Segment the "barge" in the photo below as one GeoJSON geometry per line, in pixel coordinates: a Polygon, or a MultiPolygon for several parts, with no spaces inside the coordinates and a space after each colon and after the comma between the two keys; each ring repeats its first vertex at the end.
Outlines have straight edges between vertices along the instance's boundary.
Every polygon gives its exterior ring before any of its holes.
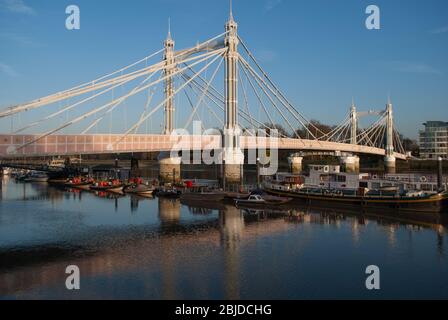
{"type": "MultiPolygon", "coordinates": [[[[363,209],[373,208],[403,212],[438,213],[448,213],[448,192],[443,184],[429,190],[414,190],[416,178],[408,175],[406,181],[388,176],[379,177],[368,174],[362,174],[340,172],[338,166],[310,166],[309,175],[302,175],[278,174],[274,180],[264,182],[263,189],[269,194],[302,200],[309,204],[323,203],[340,206],[356,206],[363,209]]],[[[428,183],[426,179],[418,178],[417,180],[422,183],[428,183]]]]}

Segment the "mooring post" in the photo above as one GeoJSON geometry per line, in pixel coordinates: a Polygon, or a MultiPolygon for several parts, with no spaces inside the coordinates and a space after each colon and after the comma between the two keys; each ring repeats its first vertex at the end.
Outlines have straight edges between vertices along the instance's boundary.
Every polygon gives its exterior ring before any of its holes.
{"type": "Polygon", "coordinates": [[[438,170],[437,174],[438,190],[439,192],[443,190],[444,189],[443,180],[443,159],[442,157],[438,157],[438,170]]]}

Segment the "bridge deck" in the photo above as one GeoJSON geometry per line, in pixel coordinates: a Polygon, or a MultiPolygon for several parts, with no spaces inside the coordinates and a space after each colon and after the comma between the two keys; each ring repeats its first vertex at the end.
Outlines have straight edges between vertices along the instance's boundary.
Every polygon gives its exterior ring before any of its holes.
{"type": "MultiPolygon", "coordinates": [[[[202,150],[221,149],[222,136],[181,136],[175,137],[164,135],[130,135],[120,141],[121,135],[105,134],[98,135],[55,135],[46,137],[23,148],[21,146],[36,139],[37,135],[0,135],[0,158],[67,155],[97,154],[114,153],[149,152],[170,151],[176,146],[180,149],[202,150]]],[[[286,138],[267,138],[242,136],[240,146],[244,149],[253,149],[264,146],[286,150],[323,151],[335,151],[384,156],[386,151],[383,149],[365,146],[321,141],[286,138]]],[[[406,159],[405,155],[397,153],[394,155],[399,159],[406,159]]]]}

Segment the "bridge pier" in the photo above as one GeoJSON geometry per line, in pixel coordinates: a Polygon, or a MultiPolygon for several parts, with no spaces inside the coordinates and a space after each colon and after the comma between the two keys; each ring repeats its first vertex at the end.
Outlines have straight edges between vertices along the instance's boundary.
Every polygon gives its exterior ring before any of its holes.
{"type": "Polygon", "coordinates": [[[395,156],[385,156],[384,161],[384,168],[387,174],[388,173],[395,173],[396,171],[396,160],[395,156]]]}
{"type": "Polygon", "coordinates": [[[243,178],[244,155],[240,149],[225,149],[224,156],[224,177],[226,184],[240,184],[243,178]]]}
{"type": "Polygon", "coordinates": [[[301,174],[303,169],[303,164],[302,166],[303,158],[300,154],[294,153],[295,154],[291,154],[288,158],[288,163],[290,167],[292,174],[301,174]]]}
{"type": "Polygon", "coordinates": [[[340,157],[340,161],[343,172],[344,171],[348,173],[359,173],[360,167],[360,159],[358,156],[352,155],[345,155],[340,157]]]}
{"type": "Polygon", "coordinates": [[[242,179],[242,168],[241,170],[242,165],[229,164],[225,164],[225,168],[224,170],[226,183],[231,184],[240,184],[242,179]]]}
{"type": "Polygon", "coordinates": [[[181,181],[181,157],[171,157],[170,153],[163,152],[158,155],[159,169],[159,179],[161,183],[176,183],[181,181]]]}

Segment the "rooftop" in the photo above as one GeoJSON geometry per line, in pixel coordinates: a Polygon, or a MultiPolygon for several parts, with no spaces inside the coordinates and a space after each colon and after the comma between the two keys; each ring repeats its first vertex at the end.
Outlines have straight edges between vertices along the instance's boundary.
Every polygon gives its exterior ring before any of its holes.
{"type": "Polygon", "coordinates": [[[430,127],[448,127],[448,122],[440,121],[428,121],[422,125],[425,125],[423,126],[430,127]]]}

